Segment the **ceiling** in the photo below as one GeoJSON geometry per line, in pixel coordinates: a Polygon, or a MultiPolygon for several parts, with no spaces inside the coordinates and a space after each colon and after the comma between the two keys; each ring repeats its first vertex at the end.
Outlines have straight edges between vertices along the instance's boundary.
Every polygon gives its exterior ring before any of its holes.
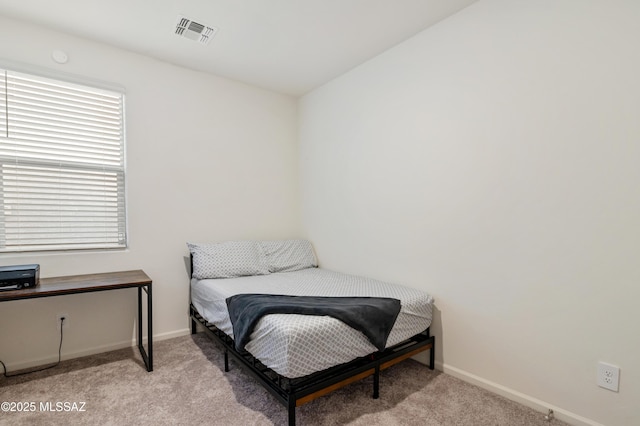
{"type": "Polygon", "coordinates": [[[303,94],[323,84],[478,0],[57,0],[0,0],[0,15],[30,22],[160,59],[172,63],[295,96],[303,94]],[[173,34],[180,14],[206,25],[215,27],[219,30],[207,46],[173,34]]]}

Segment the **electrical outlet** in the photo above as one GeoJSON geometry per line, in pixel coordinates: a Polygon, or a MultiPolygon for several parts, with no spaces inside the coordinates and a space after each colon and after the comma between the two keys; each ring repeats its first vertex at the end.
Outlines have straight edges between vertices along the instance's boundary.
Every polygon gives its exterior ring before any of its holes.
{"type": "Polygon", "coordinates": [[[620,371],[619,367],[603,362],[599,362],[598,365],[597,382],[598,386],[614,391],[614,392],[618,392],[619,388],[619,375],[620,371]]]}
{"type": "Polygon", "coordinates": [[[70,319],[68,314],[66,313],[60,313],[56,315],[56,327],[57,331],[61,331],[62,318],[64,318],[63,327],[64,327],[63,331],[67,331],[69,327],[69,321],[70,319]]]}

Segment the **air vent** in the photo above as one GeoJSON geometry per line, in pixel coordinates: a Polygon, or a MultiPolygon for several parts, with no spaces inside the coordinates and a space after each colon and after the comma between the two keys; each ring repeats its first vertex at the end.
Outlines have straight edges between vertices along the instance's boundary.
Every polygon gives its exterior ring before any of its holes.
{"type": "Polygon", "coordinates": [[[189,18],[179,15],[178,16],[177,22],[174,34],[207,45],[217,32],[217,28],[201,23],[196,22],[189,18]]]}

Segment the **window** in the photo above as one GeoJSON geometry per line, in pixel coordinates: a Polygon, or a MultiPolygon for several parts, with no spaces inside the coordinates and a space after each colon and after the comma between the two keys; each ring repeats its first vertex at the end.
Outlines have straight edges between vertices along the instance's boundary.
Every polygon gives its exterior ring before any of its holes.
{"type": "Polygon", "coordinates": [[[54,250],[126,248],[126,219],[125,215],[123,93],[75,84],[9,70],[0,69],[0,252],[54,250]]]}

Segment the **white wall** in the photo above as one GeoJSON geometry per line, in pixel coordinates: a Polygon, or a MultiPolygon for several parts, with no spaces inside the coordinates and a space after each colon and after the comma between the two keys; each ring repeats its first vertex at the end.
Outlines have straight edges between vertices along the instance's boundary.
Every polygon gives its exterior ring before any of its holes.
{"type": "Polygon", "coordinates": [[[575,424],[640,425],[640,344],[637,306],[640,295],[640,92],[640,1],[555,0],[537,1],[483,0],[301,98],[299,111],[300,161],[303,227],[315,245],[322,266],[399,282],[429,291],[436,299],[437,362],[444,370],[540,408],[553,407],[560,417],[575,424]],[[621,366],[619,394],[596,387],[596,364],[600,360],[621,366]]]}
{"type": "MultiPolygon", "coordinates": [[[[294,237],[300,235],[297,188],[296,99],[213,76],[191,71],[125,51],[0,17],[0,58],[119,84],[126,88],[127,174],[129,237],[130,245],[127,251],[56,254],[0,255],[0,264],[40,263],[43,277],[134,269],[142,269],[153,279],[154,313],[154,334],[159,338],[186,333],[188,326],[188,278],[183,257],[188,255],[185,241],[294,237]],[[50,59],[52,49],[63,49],[69,56],[69,63],[61,67],[50,59]]],[[[63,358],[131,344],[135,325],[135,289],[100,293],[0,303],[0,357],[11,370],[57,359],[56,313],[68,313],[69,319],[63,349],[63,358]]]]}

